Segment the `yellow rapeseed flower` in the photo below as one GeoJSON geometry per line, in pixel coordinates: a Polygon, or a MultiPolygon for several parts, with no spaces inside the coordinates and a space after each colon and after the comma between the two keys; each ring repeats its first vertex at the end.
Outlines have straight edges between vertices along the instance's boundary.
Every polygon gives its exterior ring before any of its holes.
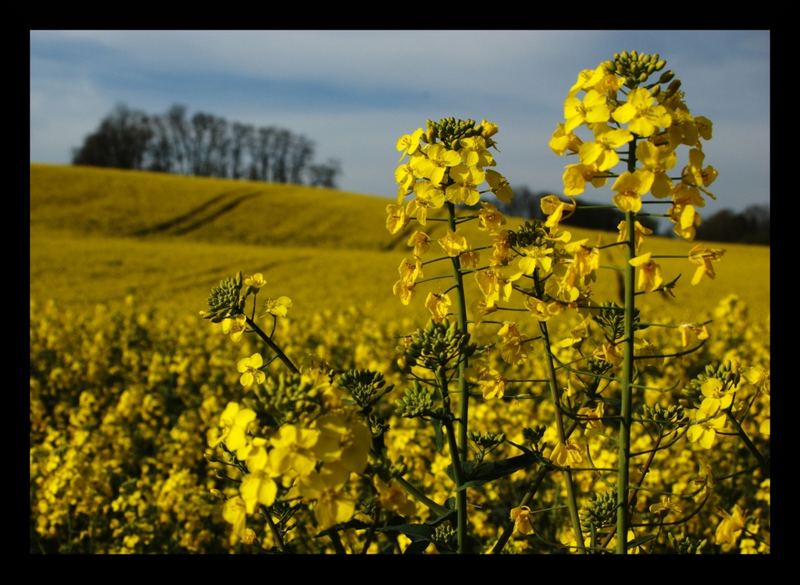
{"type": "Polygon", "coordinates": [[[498,199],[508,204],[513,198],[513,192],[506,178],[496,171],[490,169],[485,171],[485,180],[489,185],[490,189],[498,199]]]}
{"type": "Polygon", "coordinates": [[[628,130],[622,129],[613,129],[606,124],[599,124],[594,127],[595,141],[593,142],[584,143],[579,150],[579,158],[582,164],[587,165],[595,164],[599,171],[604,171],[612,168],[618,164],[620,160],[616,150],[633,139],[633,135],[628,130]]]}
{"type": "Polygon", "coordinates": [[[745,527],[745,519],[741,509],[738,505],[734,505],[732,513],[723,512],[724,517],[717,527],[715,533],[715,543],[721,546],[724,552],[728,552],[734,548],[745,527]]]}
{"type": "Polygon", "coordinates": [[[564,123],[559,123],[547,144],[555,154],[562,156],[568,151],[571,153],[577,153],[583,143],[580,137],[572,132],[564,132],[564,123]]]}
{"type": "Polygon", "coordinates": [[[695,272],[692,279],[691,284],[696,285],[701,281],[703,276],[707,276],[712,279],[716,277],[712,262],[719,261],[724,254],[726,250],[717,248],[709,248],[698,244],[691,249],[688,254],[689,261],[699,266],[695,272]]]}
{"type": "Polygon", "coordinates": [[[447,256],[454,257],[459,256],[460,254],[468,249],[467,239],[453,231],[448,229],[447,234],[437,241],[447,256]]]}
{"type": "Polygon", "coordinates": [[[579,464],[583,461],[583,456],[578,446],[569,442],[563,443],[559,440],[551,451],[550,458],[552,462],[561,467],[572,467],[579,464]]]}
{"type": "Polygon", "coordinates": [[[418,258],[422,257],[429,248],[430,244],[430,236],[426,233],[419,231],[415,231],[409,238],[406,245],[413,248],[413,255],[418,258]]]}
{"type": "Polygon", "coordinates": [[[429,292],[426,298],[425,303],[426,308],[430,311],[432,318],[435,322],[441,322],[445,320],[452,304],[449,295],[429,292]]]}
{"type": "Polygon", "coordinates": [[[627,171],[623,172],[615,181],[611,188],[612,190],[617,192],[613,199],[614,204],[623,212],[631,211],[636,212],[640,211],[642,206],[641,197],[649,191],[652,185],[654,177],[652,173],[640,170],[637,170],[633,173],[627,171]]]}
{"type": "Polygon", "coordinates": [[[614,110],[613,119],[622,124],[627,124],[630,131],[642,137],[649,137],[659,128],[666,128],[670,126],[672,119],[666,108],[661,105],[655,105],[655,99],[648,89],[642,88],[635,88],[629,93],[626,102],[614,110]]]}
{"type": "Polygon", "coordinates": [[[246,319],[245,315],[239,315],[233,318],[225,318],[221,323],[222,330],[224,334],[230,334],[231,339],[236,343],[240,340],[246,329],[246,319]]]}
{"type": "Polygon", "coordinates": [[[415,153],[419,147],[420,141],[424,132],[423,128],[419,128],[413,132],[414,133],[402,135],[398,140],[396,144],[396,150],[401,151],[401,159],[406,155],[411,155],[415,153]]]}
{"type": "MultiPolygon", "coordinates": [[[[634,245],[637,255],[644,240],[644,237],[653,234],[652,230],[642,225],[639,221],[635,221],[634,226],[634,245]]],[[[618,223],[618,235],[617,242],[627,241],[628,237],[627,228],[627,221],[623,220],[618,223]]]]}
{"type": "Polygon", "coordinates": [[[527,506],[514,507],[510,512],[510,517],[514,524],[514,532],[524,535],[528,535],[533,534],[534,530],[531,524],[531,509],[527,506]]]}
{"type": "Polygon", "coordinates": [[[716,436],[717,431],[721,430],[725,427],[726,421],[726,417],[724,413],[715,408],[713,404],[704,402],[695,412],[694,422],[689,428],[687,432],[687,437],[690,441],[699,443],[702,448],[709,449],[713,446],[716,436]]]}
{"type": "Polygon", "coordinates": [[[409,218],[406,214],[404,205],[387,204],[386,209],[387,216],[386,223],[386,228],[391,234],[395,234],[402,230],[409,222],[409,218]]]}
{"type": "Polygon", "coordinates": [[[565,121],[564,132],[568,133],[571,132],[580,125],[585,123],[592,124],[604,122],[608,121],[611,115],[605,95],[593,90],[589,90],[582,100],[573,96],[569,96],[564,103],[564,115],[565,121]]]}
{"type": "Polygon", "coordinates": [[[639,269],[636,290],[639,292],[651,292],[660,287],[663,283],[663,278],[660,266],[651,259],[652,253],[648,252],[639,256],[637,256],[629,260],[629,264],[639,269]]]}
{"type": "Polygon", "coordinates": [[[642,164],[646,172],[653,173],[654,176],[651,188],[651,193],[658,198],[663,198],[669,196],[672,192],[672,182],[667,173],[667,171],[673,168],[677,161],[677,156],[673,149],[668,146],[656,146],[653,142],[647,141],[640,141],[636,148],[636,154],[637,158],[642,164]]]}
{"type": "Polygon", "coordinates": [[[239,360],[237,367],[238,371],[242,374],[240,378],[240,382],[246,389],[255,384],[262,384],[266,377],[264,372],[260,369],[263,365],[263,359],[260,353],[256,353],[249,357],[239,360]]]}

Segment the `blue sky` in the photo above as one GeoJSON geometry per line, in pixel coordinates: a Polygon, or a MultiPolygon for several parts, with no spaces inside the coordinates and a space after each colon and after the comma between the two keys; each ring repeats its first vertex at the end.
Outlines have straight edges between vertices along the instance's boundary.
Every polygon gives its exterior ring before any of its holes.
{"type": "MultiPolygon", "coordinates": [[[[682,81],[687,103],[694,114],[707,116],[714,121],[714,137],[705,148],[706,160],[721,173],[713,188],[719,200],[708,204],[706,213],[726,206],[739,210],[754,203],[769,203],[770,38],[768,31],[658,31],[32,31],[30,49],[31,162],[69,163],[71,152],[118,101],[150,113],[162,113],[173,103],[258,125],[280,125],[316,141],[318,159],[339,158],[344,172],[339,181],[343,190],[390,196],[394,195],[395,139],[430,120],[446,116],[486,118],[499,124],[497,167],[515,185],[560,192],[564,158],[555,157],[546,144],[562,114],[563,99],[580,69],[593,67],[625,48],[659,53],[682,81]]],[[[605,199],[609,191],[588,189],[586,198],[605,199]]]]}

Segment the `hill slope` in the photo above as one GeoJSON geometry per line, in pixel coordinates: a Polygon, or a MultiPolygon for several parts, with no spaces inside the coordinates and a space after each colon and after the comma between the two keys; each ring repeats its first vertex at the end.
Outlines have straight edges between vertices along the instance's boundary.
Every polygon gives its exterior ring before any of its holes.
{"type": "MultiPolygon", "coordinates": [[[[185,177],[155,173],[31,164],[31,295],[37,299],[54,299],[65,305],[83,306],[100,302],[115,302],[132,293],[139,302],[173,310],[194,312],[203,307],[209,288],[234,271],[263,271],[271,287],[267,294],[292,296],[301,313],[368,303],[382,314],[410,313],[390,294],[398,263],[409,251],[405,244],[406,235],[391,236],[384,228],[386,199],[323,189],[232,180],[185,177]]],[[[769,248],[726,244],[727,256],[717,266],[718,278],[689,291],[669,306],[674,318],[697,318],[697,311],[709,310],[722,298],[735,290],[760,317],[769,313],[769,248]]],[[[657,254],[686,254],[691,244],[664,238],[651,238],[648,246],[657,254]]],[[[685,260],[663,260],[665,278],[684,273],[683,290],[694,267],[685,260]]],[[[606,243],[616,240],[616,234],[574,229],[575,235],[606,243]]],[[[615,298],[617,285],[611,278],[595,286],[600,297],[615,298]]],[[[604,262],[620,264],[623,256],[612,247],[606,251],[604,262]]],[[[426,278],[446,271],[445,262],[426,267],[426,278]]],[[[433,237],[444,233],[444,222],[428,223],[433,237]]],[[[411,313],[425,314],[421,298],[412,303],[411,313]]],[[[439,290],[436,282],[420,286],[422,299],[428,290],[439,290]]],[[[468,236],[475,231],[474,221],[464,226],[468,236]]],[[[663,302],[648,295],[643,305],[663,302]]],[[[522,220],[511,219],[512,228],[522,220]]]]}

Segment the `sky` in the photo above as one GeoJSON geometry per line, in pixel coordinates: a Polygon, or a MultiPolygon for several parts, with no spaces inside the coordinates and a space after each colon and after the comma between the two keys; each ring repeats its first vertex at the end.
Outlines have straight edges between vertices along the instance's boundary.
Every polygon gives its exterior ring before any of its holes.
{"type": "MultiPolygon", "coordinates": [[[[770,31],[537,31],[533,30],[367,31],[295,31],[30,31],[30,161],[69,164],[72,152],[118,102],[149,113],[163,113],[173,103],[185,104],[191,113],[200,110],[244,123],[279,126],[304,135],[316,142],[316,160],[340,159],[343,172],[338,181],[342,190],[395,197],[393,172],[399,158],[394,146],[398,137],[424,125],[426,120],[449,116],[491,120],[499,126],[497,168],[513,185],[560,193],[563,166],[573,160],[556,156],[546,144],[557,123],[563,121],[563,101],[578,72],[611,58],[614,52],[633,49],[660,54],[680,80],[691,112],[712,119],[715,135],[704,147],[706,159],[720,174],[712,188],[718,200],[709,202],[703,215],[726,207],[739,210],[754,204],[770,203],[770,31]]],[[[583,197],[605,201],[611,191],[589,188],[583,197]]]]}

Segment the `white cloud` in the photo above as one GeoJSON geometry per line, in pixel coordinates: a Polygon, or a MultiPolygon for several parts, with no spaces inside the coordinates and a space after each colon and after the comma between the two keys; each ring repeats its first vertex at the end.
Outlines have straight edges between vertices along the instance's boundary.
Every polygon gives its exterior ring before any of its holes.
{"type": "Polygon", "coordinates": [[[78,146],[84,135],[94,130],[102,116],[109,111],[114,102],[106,95],[88,78],[59,78],[42,76],[31,79],[30,92],[30,156],[32,161],[41,162],[69,162],[72,148],[78,146]]]}
{"type": "MultiPolygon", "coordinates": [[[[562,100],[578,71],[610,56],[608,50],[630,34],[611,31],[41,31],[32,31],[31,98],[31,157],[37,160],[67,161],[70,147],[75,147],[117,100],[152,111],[162,111],[175,101],[249,123],[281,125],[316,140],[319,158],[340,157],[345,172],[341,186],[354,191],[393,194],[392,172],[396,161],[393,140],[431,118],[447,115],[487,117],[500,124],[502,153],[497,157],[512,183],[526,183],[535,189],[559,189],[564,160],[551,154],[545,143],[561,114],[562,100]],[[329,102],[308,108],[292,102],[264,107],[263,96],[242,92],[234,104],[227,96],[180,89],[177,82],[165,89],[164,78],[223,75],[234,88],[238,77],[319,84],[347,89],[348,95],[400,92],[429,95],[429,99],[387,100],[359,98],[369,105],[342,108],[335,90],[329,102]],[[59,55],[63,48],[83,47],[81,60],[59,55]],[[99,84],[111,73],[116,80],[114,88],[99,84]],[[159,84],[147,76],[162,73],[159,84]],[[54,61],[42,60],[41,54],[49,54],[54,61]],[[130,77],[120,85],[120,74],[130,77]]],[[[684,82],[688,103],[695,113],[708,115],[715,121],[715,140],[708,146],[709,162],[720,168],[719,190],[733,193],[725,204],[743,205],[749,192],[769,190],[769,104],[768,35],[751,34],[739,42],[734,34],[681,31],[638,31],[637,42],[648,38],[666,57],[669,47],[676,57],[672,64],[684,82]],[[730,51],[712,44],[730,41],[730,51]],[[705,45],[715,58],[704,58],[705,45]]]]}

